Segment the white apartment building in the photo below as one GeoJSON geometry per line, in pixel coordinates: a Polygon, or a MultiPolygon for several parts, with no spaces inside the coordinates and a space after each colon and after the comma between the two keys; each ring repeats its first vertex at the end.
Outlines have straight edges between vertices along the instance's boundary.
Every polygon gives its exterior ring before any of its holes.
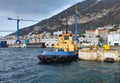
{"type": "Polygon", "coordinates": [[[58,36],[64,33],[62,32],[64,31],[56,31],[58,32],[53,32],[53,36],[58,36]]]}
{"type": "Polygon", "coordinates": [[[86,36],[92,38],[92,37],[96,37],[98,35],[101,37],[106,39],[108,37],[109,31],[110,30],[101,29],[97,29],[95,30],[86,30],[86,36]]]}
{"type": "Polygon", "coordinates": [[[99,40],[100,39],[95,37],[91,38],[85,37],[84,39],[84,37],[80,37],[79,40],[80,44],[85,46],[94,45],[98,45],[99,40]]]}
{"type": "Polygon", "coordinates": [[[120,45],[120,34],[109,34],[108,37],[108,44],[113,45],[117,44],[120,45]]]}
{"type": "Polygon", "coordinates": [[[54,37],[48,37],[50,38],[45,37],[41,39],[41,41],[43,44],[44,42],[47,47],[51,47],[58,42],[58,38],[54,37]]]}

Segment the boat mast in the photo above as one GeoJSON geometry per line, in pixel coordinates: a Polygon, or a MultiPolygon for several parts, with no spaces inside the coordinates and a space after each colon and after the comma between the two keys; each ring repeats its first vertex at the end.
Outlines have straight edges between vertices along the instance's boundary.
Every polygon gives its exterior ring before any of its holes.
{"type": "Polygon", "coordinates": [[[65,30],[66,34],[68,33],[67,24],[67,14],[68,12],[66,10],[65,14],[65,18],[66,18],[65,22],[66,22],[65,30]]]}

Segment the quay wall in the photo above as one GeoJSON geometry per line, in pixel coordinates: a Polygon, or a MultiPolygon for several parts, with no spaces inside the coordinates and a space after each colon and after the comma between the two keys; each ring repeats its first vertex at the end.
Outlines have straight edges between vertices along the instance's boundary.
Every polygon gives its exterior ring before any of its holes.
{"type": "Polygon", "coordinates": [[[84,60],[90,60],[91,62],[91,60],[104,62],[105,59],[110,58],[114,59],[114,61],[119,62],[120,62],[120,51],[116,51],[108,50],[110,51],[102,50],[79,50],[78,53],[78,58],[84,60]]]}

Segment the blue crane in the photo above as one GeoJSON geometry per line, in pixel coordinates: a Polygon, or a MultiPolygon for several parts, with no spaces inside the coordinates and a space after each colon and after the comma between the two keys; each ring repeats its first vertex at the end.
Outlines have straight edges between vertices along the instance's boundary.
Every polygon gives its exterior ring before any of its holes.
{"type": "Polygon", "coordinates": [[[16,18],[18,19],[12,18],[8,18],[8,20],[12,20],[17,21],[17,26],[16,39],[15,44],[20,44],[21,42],[19,38],[19,22],[22,21],[26,21],[37,22],[37,20],[28,20],[22,19],[16,18]]]}
{"type": "Polygon", "coordinates": [[[75,16],[74,14],[75,18],[75,39],[74,39],[77,44],[79,40],[78,39],[78,14],[77,5],[75,8],[75,16]]]}
{"type": "MultiPolygon", "coordinates": [[[[79,12],[78,11],[78,6],[75,6],[75,12],[74,16],[75,20],[75,40],[74,38],[75,42],[76,42],[80,41],[78,39],[78,17],[80,12],[84,12],[87,11],[87,9],[89,8],[86,8],[82,10],[79,12]]],[[[96,10],[98,9],[94,10],[95,11],[99,11],[101,10],[96,10]]],[[[94,11],[92,10],[88,10],[89,11],[94,11]]],[[[91,7],[94,5],[90,6],[91,7]]]]}

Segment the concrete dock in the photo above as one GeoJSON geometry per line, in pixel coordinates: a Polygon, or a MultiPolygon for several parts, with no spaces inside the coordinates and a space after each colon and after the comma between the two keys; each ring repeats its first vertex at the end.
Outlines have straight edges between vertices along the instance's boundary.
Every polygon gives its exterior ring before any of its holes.
{"type": "Polygon", "coordinates": [[[82,60],[96,61],[106,62],[105,61],[105,60],[110,59],[112,59],[114,63],[115,62],[120,62],[120,51],[118,50],[111,50],[97,49],[92,49],[92,50],[89,48],[83,48],[85,49],[80,49],[78,52],[78,58],[82,60]]]}

